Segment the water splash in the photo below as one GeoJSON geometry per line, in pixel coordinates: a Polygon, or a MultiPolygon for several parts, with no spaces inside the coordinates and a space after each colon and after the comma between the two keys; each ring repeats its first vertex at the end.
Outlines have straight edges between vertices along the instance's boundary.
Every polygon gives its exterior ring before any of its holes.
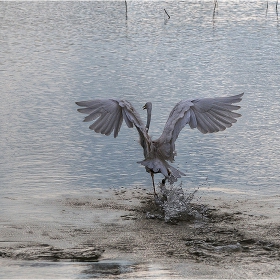
{"type": "Polygon", "coordinates": [[[205,212],[206,211],[205,206],[201,205],[198,206],[191,203],[197,191],[197,189],[190,193],[185,193],[182,187],[182,182],[177,186],[173,184],[167,184],[163,181],[159,186],[160,191],[157,197],[155,197],[155,202],[164,213],[163,219],[164,217],[165,222],[172,222],[180,220],[187,220],[202,219],[205,212]]]}

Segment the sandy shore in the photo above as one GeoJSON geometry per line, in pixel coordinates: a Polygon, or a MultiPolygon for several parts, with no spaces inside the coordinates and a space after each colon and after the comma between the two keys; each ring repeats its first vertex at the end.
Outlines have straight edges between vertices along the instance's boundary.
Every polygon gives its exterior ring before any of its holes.
{"type": "Polygon", "coordinates": [[[0,255],[3,260],[44,260],[55,261],[60,260],[93,261],[120,260],[130,262],[129,269],[121,271],[116,271],[116,267],[106,268],[106,278],[135,278],[139,277],[170,278],[280,278],[280,242],[279,197],[249,198],[235,195],[220,197],[209,192],[193,200],[193,206],[201,208],[204,204],[204,211],[202,217],[196,219],[183,217],[170,223],[166,223],[161,217],[162,213],[156,206],[152,195],[140,188],[128,189],[121,189],[95,190],[83,197],[74,195],[45,200],[39,207],[49,213],[47,221],[32,218],[32,213],[29,220],[22,222],[18,220],[8,221],[2,220],[0,226],[1,239],[0,246],[0,255]]]}

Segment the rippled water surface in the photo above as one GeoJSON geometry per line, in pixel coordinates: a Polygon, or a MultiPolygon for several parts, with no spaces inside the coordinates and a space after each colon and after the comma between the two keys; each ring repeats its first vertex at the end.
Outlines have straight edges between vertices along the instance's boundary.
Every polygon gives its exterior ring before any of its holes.
{"type": "MultiPolygon", "coordinates": [[[[77,113],[75,101],[106,97],[125,98],[133,103],[145,120],[146,116],[141,107],[148,101],[153,102],[151,133],[155,138],[160,135],[170,111],[177,102],[183,99],[230,95],[245,93],[240,112],[242,116],[232,128],[218,134],[204,135],[197,130],[184,129],[176,143],[177,155],[175,165],[188,175],[182,179],[183,185],[191,189],[197,188],[247,194],[275,194],[279,192],[280,183],[280,152],[279,148],[280,134],[279,116],[280,110],[280,46],[280,25],[273,1],[266,10],[266,1],[221,1],[213,14],[213,1],[183,1],[153,2],[128,1],[128,13],[126,18],[124,1],[84,2],[0,2],[0,111],[1,115],[0,130],[0,193],[4,220],[16,212],[18,208],[9,207],[11,199],[49,198],[72,192],[83,193],[93,188],[151,186],[150,175],[135,162],[143,158],[136,131],[123,126],[117,139],[96,134],[88,129],[88,123],[82,123],[82,115],[77,113]],[[169,13],[170,20],[164,12],[164,8],[169,13]]],[[[21,215],[30,210],[23,202],[21,215]]]]}

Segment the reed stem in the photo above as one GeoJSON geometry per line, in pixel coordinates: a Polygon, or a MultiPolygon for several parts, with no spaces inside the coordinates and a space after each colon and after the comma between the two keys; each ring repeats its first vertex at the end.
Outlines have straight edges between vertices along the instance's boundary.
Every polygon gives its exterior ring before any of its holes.
{"type": "Polygon", "coordinates": [[[169,20],[170,18],[170,17],[165,8],[164,10],[165,12],[168,17],[169,20]]]}
{"type": "Polygon", "coordinates": [[[126,13],[126,21],[127,19],[127,1],[125,0],[126,13]]]}

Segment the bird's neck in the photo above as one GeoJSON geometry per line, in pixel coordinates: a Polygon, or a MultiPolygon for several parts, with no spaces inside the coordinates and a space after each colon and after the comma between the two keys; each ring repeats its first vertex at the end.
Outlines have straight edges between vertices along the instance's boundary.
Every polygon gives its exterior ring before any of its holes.
{"type": "Polygon", "coordinates": [[[148,108],[147,111],[147,121],[146,128],[148,132],[150,126],[151,120],[151,113],[152,109],[150,108],[148,108]]]}

